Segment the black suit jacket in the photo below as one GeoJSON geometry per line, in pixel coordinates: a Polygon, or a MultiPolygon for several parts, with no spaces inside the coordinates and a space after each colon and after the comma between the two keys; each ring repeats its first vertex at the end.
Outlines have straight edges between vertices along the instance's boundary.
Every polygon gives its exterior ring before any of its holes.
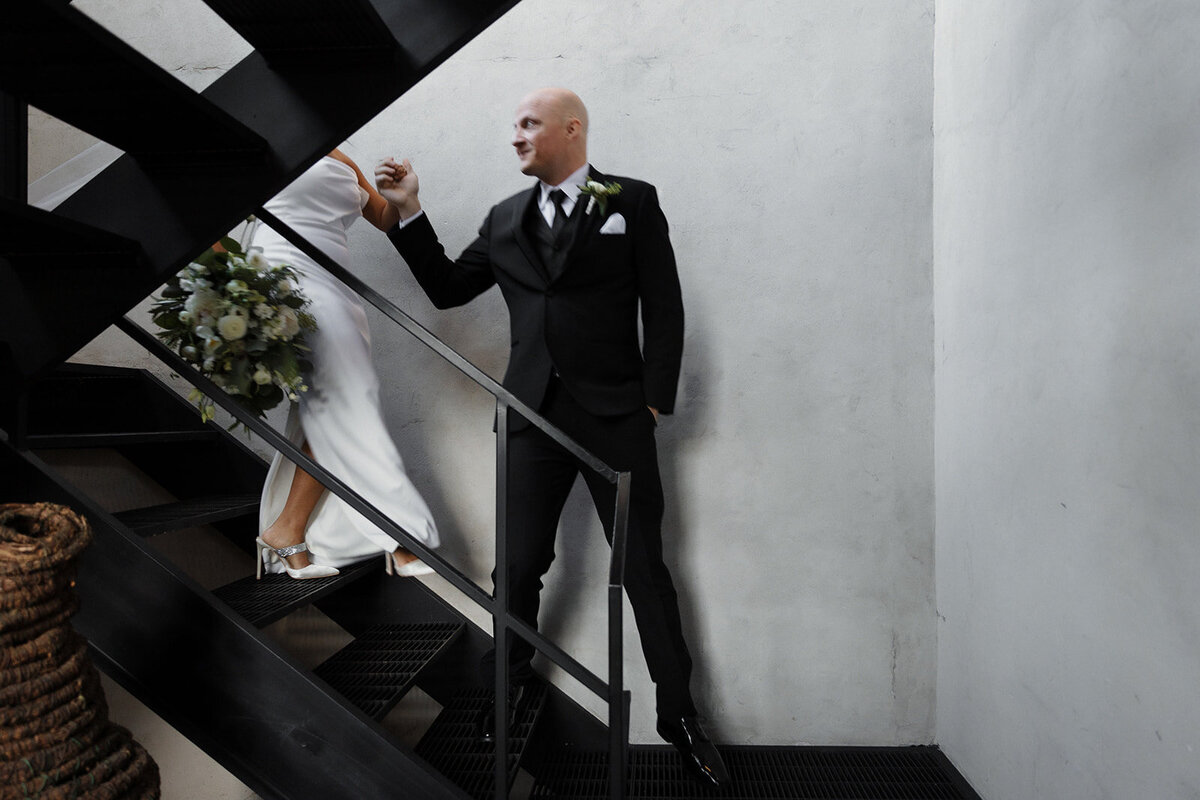
{"type": "Polygon", "coordinates": [[[493,285],[499,285],[510,312],[511,354],[503,385],[535,410],[541,405],[552,370],[556,369],[567,389],[588,412],[602,417],[629,413],[649,405],[669,414],[674,407],[682,353],[684,319],[680,286],[666,221],[652,185],[635,179],[602,175],[592,168],[591,179],[621,183],[621,193],[610,198],[602,215],[598,205],[585,215],[588,197],[579,197],[576,225],[562,273],[552,281],[523,223],[537,198],[537,185],[504,200],[490,210],[475,241],[454,261],[447,257],[426,214],[403,228],[394,228],[387,234],[432,302],[440,309],[463,305],[493,285]],[[618,213],[626,221],[624,234],[601,234],[600,228],[618,213]],[[641,311],[642,339],[639,344],[638,317],[641,311]]]}

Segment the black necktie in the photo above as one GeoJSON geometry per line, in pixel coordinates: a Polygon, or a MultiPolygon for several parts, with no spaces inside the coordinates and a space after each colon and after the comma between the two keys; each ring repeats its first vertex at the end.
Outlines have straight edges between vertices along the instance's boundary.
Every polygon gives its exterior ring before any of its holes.
{"type": "Polygon", "coordinates": [[[553,222],[551,226],[552,235],[556,240],[566,223],[568,218],[563,207],[563,203],[566,198],[566,193],[560,189],[555,189],[550,192],[549,196],[555,207],[555,212],[553,222]]]}

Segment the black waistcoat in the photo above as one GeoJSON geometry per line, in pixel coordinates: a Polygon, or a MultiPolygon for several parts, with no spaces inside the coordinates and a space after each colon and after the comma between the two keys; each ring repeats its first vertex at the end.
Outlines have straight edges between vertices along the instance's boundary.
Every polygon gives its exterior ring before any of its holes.
{"type": "Polygon", "coordinates": [[[546,222],[536,202],[529,205],[525,221],[526,230],[532,241],[543,266],[551,280],[555,280],[561,275],[577,224],[579,201],[575,206],[566,223],[556,237],[546,222]]]}

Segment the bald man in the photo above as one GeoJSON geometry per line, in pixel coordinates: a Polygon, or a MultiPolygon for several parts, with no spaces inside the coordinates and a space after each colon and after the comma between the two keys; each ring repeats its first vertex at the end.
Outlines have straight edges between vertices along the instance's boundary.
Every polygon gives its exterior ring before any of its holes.
{"type": "MultiPolygon", "coordinates": [[[[679,750],[693,775],[711,786],[729,782],[726,767],[700,724],[690,690],[692,663],[682,632],[675,587],[662,555],[661,523],[664,505],[654,433],[659,415],[673,412],[682,354],[684,315],[675,259],[654,186],[631,178],[605,175],[587,164],[588,114],[580,98],[565,89],[549,88],[531,92],[516,108],[512,142],[523,172],[538,183],[490,208],[474,242],[455,261],[448,258],[418,200],[419,184],[409,162],[385,161],[376,171],[378,190],[399,211],[400,222],[387,235],[437,308],[456,307],[498,284],[510,312],[511,352],[503,386],[612,468],[632,474],[625,587],[633,609],[648,667],[656,688],[659,733],[679,750]],[[601,197],[580,194],[582,185],[601,185],[601,197]]],[[[542,575],[550,568],[559,518],[573,482],[582,474],[611,543],[616,487],[587,469],[537,428],[513,412],[510,416],[507,518],[511,610],[536,627],[542,575]]],[[[530,663],[534,649],[518,637],[512,637],[510,715],[534,676],[530,663]]],[[[480,718],[481,736],[490,740],[495,723],[492,711],[480,718]]],[[[489,681],[495,659],[483,664],[489,681]]]]}

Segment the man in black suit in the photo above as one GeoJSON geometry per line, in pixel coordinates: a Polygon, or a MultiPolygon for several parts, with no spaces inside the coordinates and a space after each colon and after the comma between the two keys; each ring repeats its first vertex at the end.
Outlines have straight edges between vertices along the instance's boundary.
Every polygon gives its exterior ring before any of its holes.
{"type": "MultiPolygon", "coordinates": [[[[636,179],[603,175],[587,163],[587,112],[578,96],[564,89],[541,89],[525,97],[516,111],[513,141],[523,174],[538,178],[538,184],[495,205],[487,215],[474,242],[455,261],[448,258],[418,200],[419,183],[408,162],[385,161],[376,171],[378,190],[399,210],[401,222],[387,234],[432,302],[440,309],[462,305],[498,284],[511,314],[511,354],[503,386],[617,471],[630,470],[632,478],[625,582],[651,675],[656,685],[659,734],[678,748],[692,772],[714,786],[729,781],[725,767],[699,723],[689,687],[692,664],[682,632],[676,593],[662,554],[661,522],[664,506],[654,434],[658,416],[673,411],[682,355],[684,316],[675,259],[654,187],[636,179]],[[601,187],[598,196],[580,192],[583,185],[601,187]],[[643,338],[639,347],[639,307],[643,338]]],[[[542,577],[554,559],[554,541],[559,517],[580,468],[575,458],[515,413],[510,424],[508,509],[510,604],[514,613],[536,626],[542,577]]],[[[586,468],[582,473],[611,543],[615,487],[586,468]]],[[[513,684],[531,681],[533,648],[518,638],[509,655],[513,684]]]]}

